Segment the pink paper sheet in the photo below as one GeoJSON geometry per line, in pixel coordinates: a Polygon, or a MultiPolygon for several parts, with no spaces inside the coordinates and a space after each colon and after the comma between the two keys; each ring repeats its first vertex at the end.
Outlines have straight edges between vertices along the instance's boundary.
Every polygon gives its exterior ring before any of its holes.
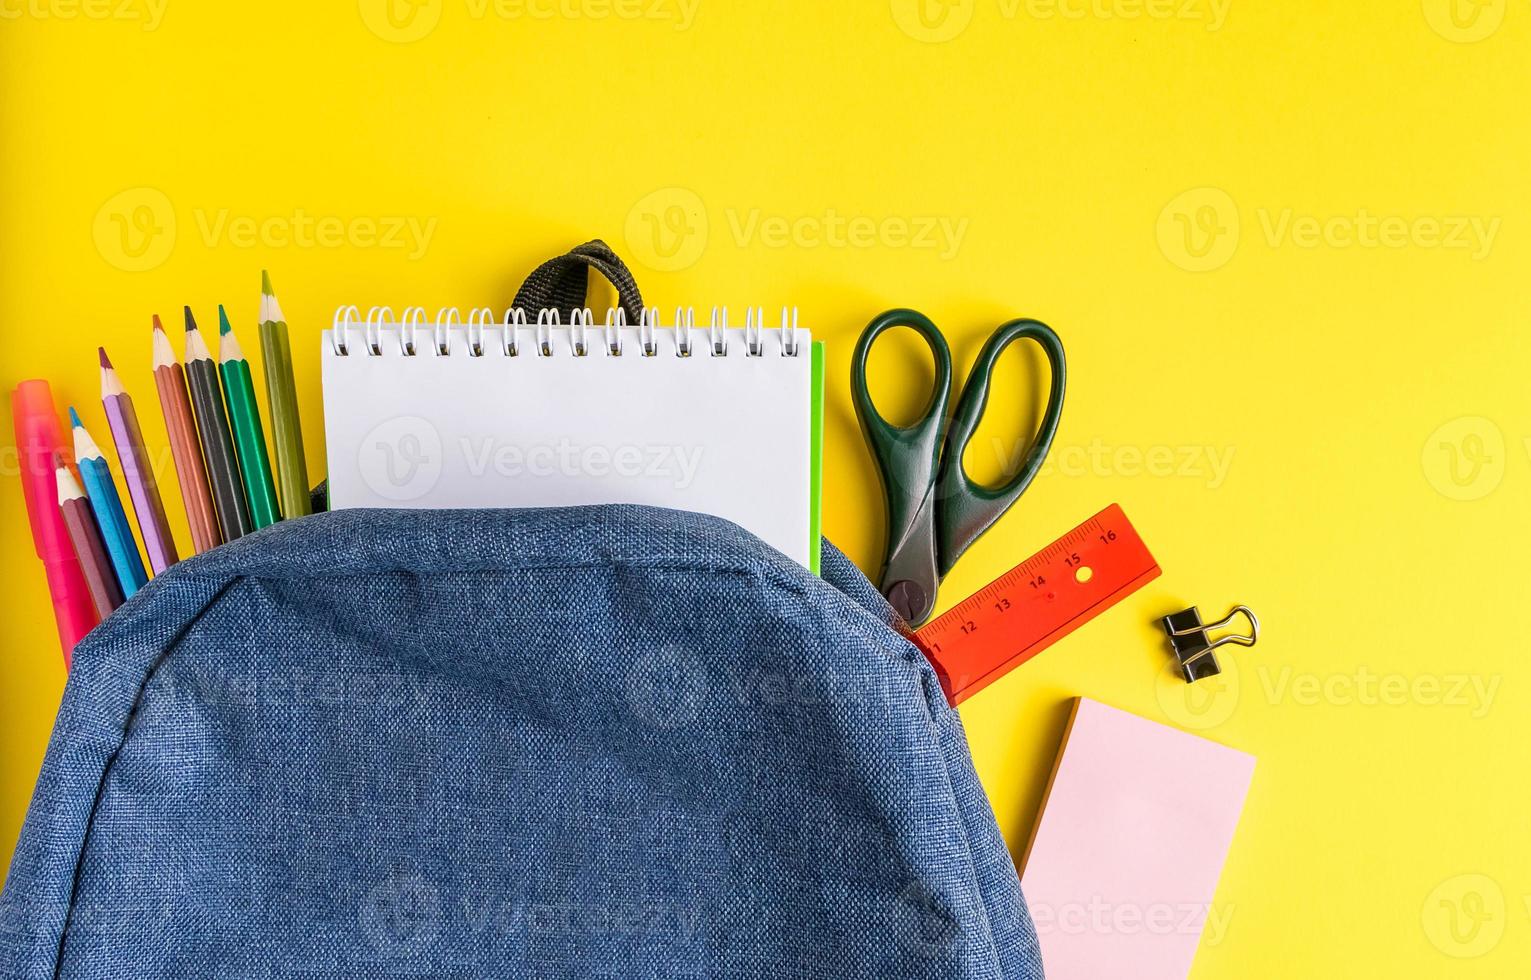
{"type": "Polygon", "coordinates": [[[1023,863],[1022,886],[1037,927],[1048,980],[1169,980],[1186,978],[1205,929],[1219,939],[1232,909],[1212,906],[1215,889],[1253,774],[1255,757],[1087,699],[1079,698],[1043,808],[1043,813],[1023,863]]]}

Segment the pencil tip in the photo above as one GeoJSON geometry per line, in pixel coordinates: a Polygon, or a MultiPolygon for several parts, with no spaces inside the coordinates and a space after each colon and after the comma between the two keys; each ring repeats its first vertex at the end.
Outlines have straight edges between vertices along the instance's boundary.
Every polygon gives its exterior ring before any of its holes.
{"type": "Polygon", "coordinates": [[[266,295],[273,295],[274,293],[268,270],[262,270],[262,292],[266,295]]]}
{"type": "Polygon", "coordinates": [[[163,325],[160,316],[157,314],[152,314],[152,324],[155,331],[163,332],[163,325]]]}
{"type": "Polygon", "coordinates": [[[194,332],[197,328],[190,306],[185,306],[184,310],[185,328],[187,332],[194,332]]]}
{"type": "Polygon", "coordinates": [[[111,369],[113,366],[103,346],[98,348],[99,362],[101,367],[107,369],[111,369]]]}
{"type": "Polygon", "coordinates": [[[73,406],[69,406],[68,413],[73,427],[83,427],[83,424],[76,410],[73,406]]]}
{"type": "Polygon", "coordinates": [[[220,336],[225,335],[231,332],[231,327],[224,306],[220,303],[218,308],[219,318],[219,330],[220,336]]]}

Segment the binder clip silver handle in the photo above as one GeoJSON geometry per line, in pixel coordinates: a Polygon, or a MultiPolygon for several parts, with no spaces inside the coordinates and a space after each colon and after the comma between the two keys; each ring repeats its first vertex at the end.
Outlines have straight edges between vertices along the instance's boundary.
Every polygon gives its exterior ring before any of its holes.
{"type": "Polygon", "coordinates": [[[1162,618],[1161,625],[1165,630],[1177,659],[1180,672],[1188,684],[1221,673],[1221,667],[1213,651],[1224,644],[1235,644],[1247,647],[1253,647],[1259,638],[1260,626],[1257,616],[1247,606],[1239,605],[1234,607],[1225,618],[1215,623],[1206,624],[1202,622],[1198,608],[1194,606],[1162,618]],[[1211,632],[1228,628],[1240,614],[1248,619],[1251,628],[1248,635],[1232,633],[1213,639],[1211,632]]]}

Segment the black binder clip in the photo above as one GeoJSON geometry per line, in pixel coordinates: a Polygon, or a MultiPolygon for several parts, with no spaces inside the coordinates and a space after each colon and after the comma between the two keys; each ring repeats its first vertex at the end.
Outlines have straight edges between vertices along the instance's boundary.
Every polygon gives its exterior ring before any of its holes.
{"type": "Polygon", "coordinates": [[[1221,667],[1213,651],[1218,647],[1230,643],[1251,647],[1258,641],[1260,627],[1258,619],[1248,607],[1240,605],[1233,608],[1225,619],[1215,623],[1203,624],[1198,608],[1194,606],[1162,618],[1161,624],[1168,636],[1177,659],[1181,674],[1188,684],[1221,673],[1221,667]],[[1229,634],[1213,640],[1210,636],[1211,631],[1227,628],[1241,612],[1247,618],[1251,626],[1250,635],[1229,634]]]}

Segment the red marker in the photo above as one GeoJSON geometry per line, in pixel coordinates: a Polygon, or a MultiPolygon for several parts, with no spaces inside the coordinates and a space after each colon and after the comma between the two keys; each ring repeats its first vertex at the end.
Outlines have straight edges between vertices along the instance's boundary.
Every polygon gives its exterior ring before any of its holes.
{"type": "Polygon", "coordinates": [[[13,411],[17,440],[19,469],[37,553],[43,563],[54,607],[66,668],[77,643],[100,621],[58,503],[58,487],[54,463],[55,454],[69,455],[48,383],[39,379],[22,382],[13,392],[13,411]]]}

